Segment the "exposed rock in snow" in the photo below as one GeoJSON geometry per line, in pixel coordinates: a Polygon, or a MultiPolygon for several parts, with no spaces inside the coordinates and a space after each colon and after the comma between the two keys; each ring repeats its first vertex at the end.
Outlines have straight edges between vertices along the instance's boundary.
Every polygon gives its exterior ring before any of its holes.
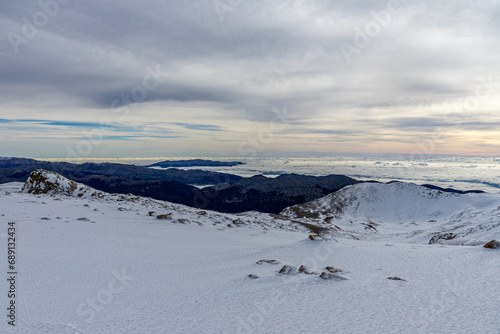
{"type": "Polygon", "coordinates": [[[439,233],[439,234],[434,236],[430,239],[429,244],[433,244],[438,243],[442,240],[451,240],[456,238],[458,236],[454,233],[439,233]]]}
{"type": "Polygon", "coordinates": [[[388,277],[389,280],[401,281],[405,281],[407,280],[394,276],[392,277],[388,277]]]}
{"type": "Polygon", "coordinates": [[[140,197],[129,195],[114,195],[97,190],[90,187],[70,180],[54,172],[39,169],[32,172],[27,181],[23,184],[22,192],[33,194],[39,194],[69,196],[82,198],[111,199],[111,197],[120,198],[123,200],[128,199],[133,199],[137,200],[140,197]]]}
{"type": "Polygon", "coordinates": [[[310,269],[303,265],[301,265],[298,270],[298,273],[302,273],[304,274],[311,275],[316,274],[315,272],[310,270],[310,269]]]}
{"type": "Polygon", "coordinates": [[[334,273],[328,272],[322,272],[319,277],[325,280],[334,280],[339,281],[346,280],[348,279],[344,277],[334,273]]]}
{"type": "Polygon", "coordinates": [[[500,242],[496,240],[493,240],[484,245],[484,248],[496,249],[500,248],[500,242]]]}
{"type": "Polygon", "coordinates": [[[294,267],[288,265],[284,265],[280,270],[279,273],[285,275],[292,275],[296,273],[296,271],[294,267]]]}
{"type": "Polygon", "coordinates": [[[22,189],[23,192],[34,194],[55,194],[72,196],[78,189],[77,183],[69,180],[55,173],[39,169],[30,174],[29,178],[25,183],[22,189]]]}
{"type": "Polygon", "coordinates": [[[279,264],[280,262],[276,260],[273,260],[264,259],[257,261],[256,264],[260,265],[265,263],[272,264],[279,264]]]}
{"type": "Polygon", "coordinates": [[[328,265],[325,269],[332,273],[338,273],[343,271],[341,269],[329,266],[328,265]]]}

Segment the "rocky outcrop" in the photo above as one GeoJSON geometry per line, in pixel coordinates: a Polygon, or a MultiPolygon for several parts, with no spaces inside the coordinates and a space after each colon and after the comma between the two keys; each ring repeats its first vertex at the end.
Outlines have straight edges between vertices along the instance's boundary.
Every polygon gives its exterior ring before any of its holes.
{"type": "Polygon", "coordinates": [[[319,277],[325,280],[331,280],[340,281],[348,279],[340,275],[334,273],[328,272],[322,272],[319,277]]]}
{"type": "Polygon", "coordinates": [[[85,194],[92,193],[96,193],[95,189],[82,185],[63,177],[56,173],[40,169],[31,173],[28,179],[23,186],[22,191],[26,193],[37,194],[62,195],[71,196],[76,196],[81,197],[85,194]]]}
{"type": "Polygon", "coordinates": [[[484,245],[484,248],[495,249],[499,249],[500,247],[500,242],[496,240],[493,240],[484,245]]]}
{"type": "Polygon", "coordinates": [[[280,269],[279,274],[286,275],[294,275],[296,273],[296,269],[293,267],[289,265],[285,265],[280,269]]]}
{"type": "Polygon", "coordinates": [[[443,240],[452,240],[456,238],[457,236],[457,234],[453,233],[440,233],[434,236],[429,240],[429,244],[432,244],[439,243],[443,240]]]}
{"type": "Polygon", "coordinates": [[[298,270],[298,273],[304,273],[302,274],[312,275],[317,274],[317,273],[311,270],[307,267],[303,265],[301,265],[298,270]]]}

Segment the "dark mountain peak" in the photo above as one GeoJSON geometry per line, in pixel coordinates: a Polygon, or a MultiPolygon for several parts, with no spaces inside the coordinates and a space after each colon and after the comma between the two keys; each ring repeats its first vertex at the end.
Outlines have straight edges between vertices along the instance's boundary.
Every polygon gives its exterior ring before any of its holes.
{"type": "Polygon", "coordinates": [[[37,162],[37,160],[32,159],[28,158],[8,157],[0,157],[0,167],[3,168],[12,168],[17,167],[28,164],[37,162]]]}
{"type": "Polygon", "coordinates": [[[438,186],[427,184],[425,184],[421,186],[431,189],[438,190],[443,192],[456,193],[460,194],[475,193],[485,193],[484,191],[478,190],[468,190],[466,191],[458,190],[451,188],[443,188],[438,186]]]}
{"type": "Polygon", "coordinates": [[[255,175],[249,178],[246,179],[250,180],[267,180],[272,178],[269,178],[261,174],[257,174],[259,175],[255,175]]]}
{"type": "Polygon", "coordinates": [[[168,160],[149,165],[144,167],[159,167],[163,168],[180,167],[231,167],[244,164],[243,162],[235,161],[231,161],[227,162],[210,160],[204,159],[192,159],[188,160],[168,160]]]}
{"type": "Polygon", "coordinates": [[[276,178],[283,178],[281,179],[287,178],[304,177],[308,177],[308,175],[304,175],[293,173],[284,173],[286,174],[281,174],[276,178]]]}

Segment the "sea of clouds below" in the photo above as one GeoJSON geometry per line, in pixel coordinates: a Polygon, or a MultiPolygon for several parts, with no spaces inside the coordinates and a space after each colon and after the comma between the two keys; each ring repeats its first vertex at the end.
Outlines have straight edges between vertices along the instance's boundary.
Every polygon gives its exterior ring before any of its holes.
{"type": "MultiPolygon", "coordinates": [[[[480,157],[419,157],[415,158],[403,157],[372,156],[368,157],[352,156],[290,158],[282,157],[277,158],[233,157],[205,158],[214,160],[227,161],[241,161],[247,164],[231,167],[194,167],[185,169],[201,169],[229,173],[246,177],[261,174],[271,178],[286,173],[293,173],[318,176],[332,174],[343,174],[361,180],[372,180],[384,182],[396,180],[421,184],[430,184],[462,190],[481,190],[492,193],[500,193],[500,158],[480,157]]],[[[193,157],[156,157],[154,158],[129,158],[75,159],[69,161],[77,163],[89,161],[98,162],[115,162],[139,165],[146,165],[165,160],[193,159],[193,157]]],[[[61,161],[58,159],[50,159],[54,161],[61,161]]]]}

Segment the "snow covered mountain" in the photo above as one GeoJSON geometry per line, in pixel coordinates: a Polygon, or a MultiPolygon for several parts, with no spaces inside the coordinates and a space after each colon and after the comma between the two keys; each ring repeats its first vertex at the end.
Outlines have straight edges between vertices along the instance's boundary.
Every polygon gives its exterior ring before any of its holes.
{"type": "Polygon", "coordinates": [[[282,216],[336,229],[338,236],[349,235],[359,238],[409,239],[420,242],[432,242],[475,245],[483,244],[491,239],[500,238],[500,195],[483,193],[459,194],[435,190],[409,183],[392,182],[387,184],[379,183],[362,183],[350,186],[322,198],[303,204],[290,207],[281,212],[282,216]]]}
{"type": "MultiPolygon", "coordinates": [[[[33,173],[26,183],[0,184],[0,239],[3,246],[8,242],[7,226],[10,221],[16,225],[16,252],[18,279],[16,289],[17,318],[15,327],[8,325],[5,319],[0,325],[0,333],[44,334],[74,333],[263,333],[496,333],[500,327],[498,291],[500,284],[500,250],[478,247],[429,244],[422,236],[431,231],[438,232],[450,226],[464,225],[463,229],[485,227],[466,236],[485,240],[498,239],[498,227],[486,224],[497,217],[498,198],[487,194],[454,195],[441,193],[406,184],[359,184],[305,205],[286,209],[282,216],[258,213],[226,214],[130,195],[105,193],[68,180],[57,174],[40,170],[33,173]],[[332,228],[336,238],[329,237],[310,239],[307,224],[317,224],[332,228]]],[[[7,280],[0,280],[0,291],[8,291],[7,280]]],[[[0,301],[4,306],[8,302],[4,294],[0,301]]]]}
{"type": "Polygon", "coordinates": [[[146,213],[149,217],[186,224],[194,223],[200,225],[208,224],[223,229],[244,226],[261,229],[281,229],[295,231],[307,231],[308,229],[299,223],[273,215],[253,211],[237,214],[227,214],[206,210],[201,210],[187,206],[129,194],[110,194],[70,180],[54,172],[39,169],[31,173],[29,178],[23,185],[21,191],[25,193],[40,195],[48,195],[59,200],[68,200],[68,197],[91,200],[102,203],[122,203],[118,210],[125,211],[133,211],[146,213]]]}

